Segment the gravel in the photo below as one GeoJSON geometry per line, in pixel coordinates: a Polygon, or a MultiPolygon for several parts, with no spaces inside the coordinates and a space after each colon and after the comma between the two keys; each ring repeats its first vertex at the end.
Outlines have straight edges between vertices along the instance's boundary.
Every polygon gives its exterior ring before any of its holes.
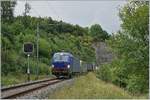
{"type": "Polygon", "coordinates": [[[72,85],[74,83],[74,79],[67,79],[69,80],[62,81],[62,82],[51,85],[48,86],[43,88],[30,93],[24,95],[20,97],[17,97],[17,99],[48,99],[48,96],[52,93],[58,89],[62,88],[65,84],[65,86],[68,85],[72,85]]]}

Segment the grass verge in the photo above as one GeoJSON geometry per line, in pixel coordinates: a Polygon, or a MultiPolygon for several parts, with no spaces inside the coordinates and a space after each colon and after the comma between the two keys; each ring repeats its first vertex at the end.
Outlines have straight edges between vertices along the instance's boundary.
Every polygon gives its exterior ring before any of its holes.
{"type": "Polygon", "coordinates": [[[75,77],[75,81],[74,85],[70,86],[65,86],[63,87],[59,90],[54,91],[53,93],[49,95],[49,99],[135,99],[140,98],[145,99],[145,97],[137,97],[133,96],[126,91],[121,88],[118,87],[110,83],[107,83],[97,78],[96,77],[94,73],[88,73],[87,75],[76,78],[75,77]]]}
{"type": "MultiPolygon", "coordinates": [[[[14,74],[10,74],[6,76],[1,76],[1,86],[7,86],[21,83],[27,82],[27,75],[25,75],[20,73],[15,75],[14,74]]],[[[39,79],[38,80],[51,77],[52,76],[46,75],[39,75],[39,79]]],[[[30,75],[30,80],[32,81],[36,80],[36,75],[30,75]]]]}

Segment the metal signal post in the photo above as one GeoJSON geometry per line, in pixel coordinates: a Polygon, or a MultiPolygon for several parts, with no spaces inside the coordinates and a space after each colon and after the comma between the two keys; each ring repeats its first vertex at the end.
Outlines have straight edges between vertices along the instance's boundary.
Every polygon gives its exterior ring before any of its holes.
{"type": "MultiPolygon", "coordinates": [[[[37,68],[36,75],[37,73],[36,79],[40,78],[39,77],[39,22],[37,23],[36,36],[36,49],[38,50],[36,50],[37,64],[37,68]]],[[[48,24],[51,26],[52,25],[56,25],[54,24],[48,24]]],[[[59,25],[58,23],[57,25],[59,25]]]]}
{"type": "Polygon", "coordinates": [[[30,72],[29,61],[30,61],[29,58],[30,54],[26,55],[28,56],[28,66],[27,71],[28,77],[28,81],[30,81],[30,72]]]}
{"type": "Polygon", "coordinates": [[[23,51],[27,56],[28,65],[27,66],[27,73],[28,77],[27,80],[30,81],[30,65],[29,67],[30,63],[29,65],[30,58],[29,60],[30,54],[32,54],[34,50],[34,47],[32,43],[30,42],[26,42],[28,43],[24,43],[23,46],[23,51]]]}
{"type": "Polygon", "coordinates": [[[37,45],[37,53],[36,51],[37,55],[37,75],[36,79],[38,79],[39,73],[39,68],[38,64],[39,60],[39,42],[38,44],[39,40],[39,23],[37,23],[37,33],[36,31],[37,39],[36,43],[37,45]]]}

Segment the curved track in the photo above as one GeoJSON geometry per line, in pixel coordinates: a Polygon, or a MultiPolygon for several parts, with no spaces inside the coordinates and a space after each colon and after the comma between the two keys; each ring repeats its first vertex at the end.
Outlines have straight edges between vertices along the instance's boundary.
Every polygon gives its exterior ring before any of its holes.
{"type": "Polygon", "coordinates": [[[45,87],[49,85],[55,84],[59,82],[63,81],[63,79],[58,79],[54,78],[56,79],[48,79],[37,81],[26,83],[22,84],[9,87],[3,88],[1,90],[1,97],[2,99],[6,99],[15,98],[24,94],[26,94],[30,92],[34,91],[38,89],[42,89],[40,88],[45,87]]]}

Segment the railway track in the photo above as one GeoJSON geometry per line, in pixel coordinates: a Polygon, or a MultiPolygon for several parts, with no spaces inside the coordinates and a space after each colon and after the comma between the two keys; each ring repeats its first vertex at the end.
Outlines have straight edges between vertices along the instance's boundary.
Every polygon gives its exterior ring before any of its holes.
{"type": "Polygon", "coordinates": [[[48,79],[37,81],[26,83],[22,84],[9,87],[6,87],[1,89],[1,99],[8,99],[15,98],[28,93],[31,92],[35,91],[36,90],[40,89],[44,87],[58,83],[65,80],[61,79],[58,79],[54,78],[56,79],[48,79]]]}

